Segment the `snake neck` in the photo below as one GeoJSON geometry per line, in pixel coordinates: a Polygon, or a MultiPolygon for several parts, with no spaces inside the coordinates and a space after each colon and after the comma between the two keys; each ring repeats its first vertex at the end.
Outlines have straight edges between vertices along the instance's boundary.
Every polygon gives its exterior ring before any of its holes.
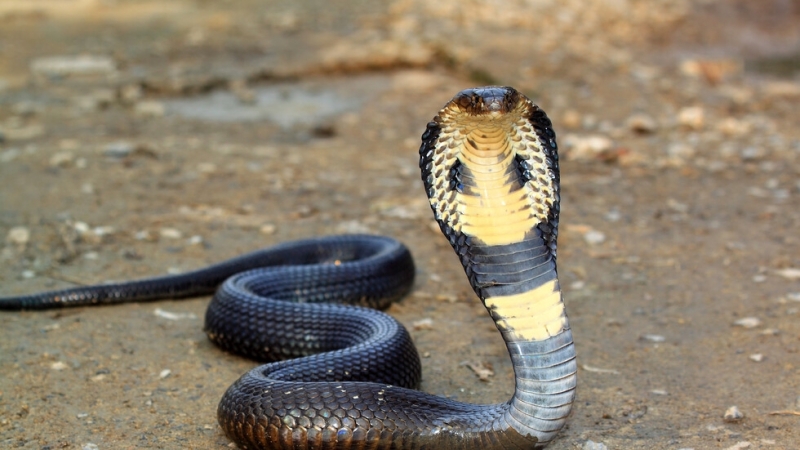
{"type": "Polygon", "coordinates": [[[545,114],[529,100],[509,88],[488,88],[478,93],[466,91],[451,101],[427,127],[420,150],[422,176],[433,212],[443,232],[458,255],[473,288],[491,316],[506,343],[515,370],[515,393],[503,413],[505,424],[523,436],[535,436],[541,446],[552,440],[565,422],[573,402],[576,383],[575,351],[558,280],[556,264],[556,244],[559,210],[559,178],[555,134],[545,114]]]}

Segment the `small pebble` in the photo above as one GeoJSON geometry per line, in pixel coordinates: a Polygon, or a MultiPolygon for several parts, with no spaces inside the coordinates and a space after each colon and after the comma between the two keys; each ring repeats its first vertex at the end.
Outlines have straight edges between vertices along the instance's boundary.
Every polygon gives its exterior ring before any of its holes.
{"type": "Polygon", "coordinates": [[[777,270],[776,273],[780,276],[790,280],[796,280],[800,279],[800,268],[784,268],[786,269],[777,270]]]}
{"type": "Polygon", "coordinates": [[[617,209],[610,209],[605,215],[605,219],[609,221],[610,222],[618,222],[622,217],[621,212],[617,209]]]}
{"type": "Polygon", "coordinates": [[[678,122],[682,125],[694,130],[698,130],[703,128],[705,121],[704,108],[697,106],[692,107],[686,107],[681,109],[678,114],[678,122]]]}
{"type": "Polygon", "coordinates": [[[198,163],[196,167],[197,167],[197,169],[200,173],[209,174],[213,173],[217,171],[217,166],[212,163],[204,162],[202,163],[198,163]]]}
{"type": "Polygon", "coordinates": [[[417,320],[413,322],[412,323],[414,329],[417,330],[429,329],[433,328],[434,323],[432,318],[422,318],[424,319],[417,320]]]}
{"type": "Polygon", "coordinates": [[[68,368],[68,365],[63,362],[59,361],[51,364],[51,369],[59,371],[63,370],[68,368]]]}
{"type": "Polygon", "coordinates": [[[667,147],[666,151],[668,156],[673,159],[683,161],[691,159],[696,153],[695,148],[689,145],[682,143],[672,143],[667,147]]]}
{"type": "Polygon", "coordinates": [[[655,120],[650,116],[642,113],[638,113],[631,116],[626,120],[626,124],[629,129],[637,133],[650,133],[654,132],[657,128],[657,124],[655,120]]]}
{"type": "Polygon", "coordinates": [[[10,229],[5,240],[11,244],[21,246],[25,246],[30,240],[30,232],[28,228],[20,226],[10,229]]]}
{"type": "Polygon", "coordinates": [[[26,279],[30,279],[35,277],[35,272],[31,270],[26,270],[21,273],[22,277],[26,279]]]}
{"type": "MultiPolygon", "coordinates": [[[[5,163],[10,162],[18,157],[21,153],[19,149],[15,148],[11,148],[5,151],[0,152],[0,163],[5,163]]],[[[0,129],[0,143],[2,143],[2,132],[0,129]]]]}
{"type": "Polygon", "coordinates": [[[664,390],[660,390],[661,389],[657,390],[653,390],[650,392],[656,395],[660,395],[664,396],[668,395],[668,392],[664,390]]]}
{"type": "Polygon", "coordinates": [[[561,122],[567,128],[574,129],[578,128],[581,124],[581,117],[580,113],[576,110],[572,109],[573,110],[568,110],[563,114],[561,122]]]}
{"type": "Polygon", "coordinates": [[[58,152],[53,154],[49,160],[49,165],[52,167],[65,167],[70,165],[74,161],[74,156],[72,152],[58,152]]]}
{"type": "Polygon", "coordinates": [[[661,335],[649,334],[644,334],[646,335],[642,335],[640,339],[647,341],[656,343],[660,343],[665,342],[666,338],[665,337],[661,335]]]}
{"type": "Polygon", "coordinates": [[[755,317],[746,317],[741,319],[737,320],[733,323],[734,326],[738,326],[749,329],[750,328],[754,328],[761,325],[762,321],[755,317]]]}
{"type": "Polygon", "coordinates": [[[755,354],[753,354],[749,355],[749,359],[750,359],[755,362],[760,362],[764,360],[763,354],[757,353],[755,354]]]}
{"type": "Polygon", "coordinates": [[[87,443],[82,446],[82,450],[99,450],[99,446],[93,443],[87,443]]]}
{"type": "Polygon", "coordinates": [[[590,245],[598,245],[604,242],[606,238],[604,233],[596,230],[591,230],[584,233],[583,237],[585,242],[590,245]]]}
{"type": "Polygon", "coordinates": [[[766,156],[766,152],[765,148],[759,147],[750,146],[745,148],[741,151],[740,155],[742,159],[748,161],[757,160],[762,158],[766,156]]]}
{"type": "Polygon", "coordinates": [[[733,423],[741,421],[744,417],[743,413],[735,405],[728,408],[725,412],[723,416],[724,421],[729,423],[733,423]]]}
{"type": "Polygon", "coordinates": [[[140,101],[136,103],[134,108],[134,112],[137,116],[141,117],[152,118],[156,118],[164,116],[166,112],[166,108],[164,104],[160,102],[156,101],[140,101]]]}
{"type": "Polygon", "coordinates": [[[203,243],[203,239],[202,236],[198,235],[194,235],[188,239],[188,243],[191,245],[198,245],[203,243]]]}
{"type": "Polygon", "coordinates": [[[265,224],[260,227],[260,232],[263,234],[267,235],[271,235],[275,233],[277,229],[276,225],[272,224],[265,224]]]}
{"type": "Polygon", "coordinates": [[[590,440],[589,440],[584,443],[582,450],[606,450],[608,449],[606,445],[604,443],[600,442],[594,442],[590,440]]]}
{"type": "Polygon", "coordinates": [[[749,448],[751,445],[751,443],[746,441],[741,441],[734,444],[734,445],[727,448],[724,450],[739,450],[749,448]]]}
{"type": "Polygon", "coordinates": [[[130,155],[134,151],[136,147],[133,143],[125,141],[118,141],[109,144],[104,148],[103,153],[105,156],[115,158],[124,158],[130,155]]]}
{"type": "Polygon", "coordinates": [[[170,376],[171,372],[171,370],[169,369],[163,369],[159,374],[159,378],[162,379],[166,378],[166,377],[170,376]]]}
{"type": "Polygon", "coordinates": [[[786,298],[791,301],[800,302],[800,292],[793,292],[787,294],[786,298]]]}
{"type": "Polygon", "coordinates": [[[160,236],[165,238],[172,239],[178,239],[182,238],[183,235],[181,231],[174,228],[162,228],[159,232],[160,236]]]}
{"type": "Polygon", "coordinates": [[[30,67],[31,71],[36,75],[53,77],[62,76],[85,75],[108,75],[116,72],[116,64],[111,58],[103,56],[91,55],[82,55],[78,56],[68,55],[63,56],[42,57],[32,60],[30,67]]]}
{"type": "Polygon", "coordinates": [[[566,154],[567,159],[578,161],[589,161],[597,159],[602,153],[607,152],[613,147],[613,141],[608,137],[601,135],[595,135],[581,136],[573,134],[566,134],[564,138],[564,147],[570,149],[566,154]]]}

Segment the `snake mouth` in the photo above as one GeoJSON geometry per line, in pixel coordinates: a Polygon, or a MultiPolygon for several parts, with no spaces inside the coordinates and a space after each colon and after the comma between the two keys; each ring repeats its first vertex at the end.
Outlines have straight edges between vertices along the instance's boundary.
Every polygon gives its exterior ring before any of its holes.
{"type": "Polygon", "coordinates": [[[511,87],[489,86],[484,87],[474,88],[464,90],[460,92],[451,100],[450,104],[458,107],[461,111],[474,116],[489,116],[496,117],[511,112],[518,104],[520,100],[520,93],[511,87]]]}

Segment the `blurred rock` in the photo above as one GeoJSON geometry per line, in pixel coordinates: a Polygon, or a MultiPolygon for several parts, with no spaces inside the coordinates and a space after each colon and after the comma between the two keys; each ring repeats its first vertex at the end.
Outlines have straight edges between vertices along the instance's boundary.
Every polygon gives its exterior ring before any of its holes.
{"type": "Polygon", "coordinates": [[[134,111],[135,114],[140,117],[151,118],[156,118],[164,116],[166,112],[166,108],[164,104],[158,101],[149,100],[147,101],[141,101],[135,104],[134,111]]]}
{"type": "Polygon", "coordinates": [[[74,160],[74,153],[66,151],[64,152],[58,152],[52,155],[48,162],[51,167],[66,167],[72,164],[74,160]]]}
{"type": "Polygon", "coordinates": [[[646,114],[642,113],[638,113],[630,116],[626,121],[626,126],[632,131],[638,133],[650,133],[654,132],[657,128],[657,124],[655,120],[650,116],[646,114]]]}
{"type": "Polygon", "coordinates": [[[726,79],[742,73],[744,66],[743,60],[735,59],[690,59],[682,62],[680,66],[681,72],[685,75],[698,78],[702,78],[711,84],[717,84],[726,79]]]}
{"type": "Polygon", "coordinates": [[[30,65],[31,72],[35,75],[49,77],[85,76],[100,75],[109,75],[116,72],[116,65],[112,59],[108,57],[93,55],[80,55],[76,56],[55,56],[38,58],[33,60],[30,65]]]}
{"type": "Polygon", "coordinates": [[[573,129],[578,129],[581,125],[581,116],[579,112],[571,109],[566,111],[563,115],[561,120],[561,124],[566,128],[573,129]]]}
{"type": "Polygon", "coordinates": [[[141,85],[137,84],[127,84],[129,85],[122,86],[119,90],[119,97],[121,101],[127,104],[133,104],[142,98],[143,92],[141,85]]]}
{"type": "Polygon", "coordinates": [[[136,148],[135,144],[127,141],[119,141],[108,144],[104,149],[102,153],[106,156],[114,158],[123,158],[129,156],[136,148]]]}
{"type": "Polygon", "coordinates": [[[769,81],[763,87],[763,92],[767,97],[778,98],[791,98],[800,97],[800,83],[788,81],[769,81]]]}
{"type": "Polygon", "coordinates": [[[12,227],[7,234],[6,241],[11,244],[22,247],[26,246],[30,239],[31,234],[29,229],[25,227],[21,226],[12,227]]]}
{"type": "Polygon", "coordinates": [[[589,135],[583,136],[572,134],[566,134],[562,140],[564,146],[567,150],[566,157],[569,160],[583,161],[596,160],[601,153],[611,150],[613,144],[610,138],[602,135],[589,135]]]}
{"type": "Polygon", "coordinates": [[[723,418],[725,422],[733,423],[741,421],[744,417],[743,413],[739,410],[737,406],[731,406],[724,412],[723,418]]]}
{"type": "Polygon", "coordinates": [[[42,136],[46,129],[40,124],[37,123],[25,124],[22,121],[10,120],[0,126],[0,134],[3,140],[13,141],[30,140],[42,136]]]}
{"type": "Polygon", "coordinates": [[[678,123],[693,130],[699,130],[703,128],[705,123],[705,113],[703,108],[699,106],[695,106],[691,107],[686,107],[681,109],[678,114],[678,123]]]}

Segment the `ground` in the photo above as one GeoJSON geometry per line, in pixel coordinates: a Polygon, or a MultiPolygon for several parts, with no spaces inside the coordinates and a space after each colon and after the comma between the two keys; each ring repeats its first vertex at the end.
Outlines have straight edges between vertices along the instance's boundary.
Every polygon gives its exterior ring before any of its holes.
{"type": "MultiPolygon", "coordinates": [[[[388,311],[408,327],[423,357],[423,390],[469,402],[504,402],[512,393],[511,368],[500,336],[473,294],[451,249],[433,225],[418,175],[417,150],[424,126],[459,89],[484,84],[511,84],[527,94],[551,116],[560,142],[563,197],[558,263],[579,359],[579,386],[573,414],[552,449],[794,449],[800,446],[800,135],[797,124],[800,5],[797,1],[729,2],[619,0],[612,2],[547,1],[387,2],[349,1],[333,8],[328,2],[37,0],[0,0],[0,231],[0,296],[187,270],[271,244],[324,234],[366,232],[393,236],[409,246],[419,267],[414,292],[388,311]],[[734,405],[744,418],[725,420],[723,415],[734,405]],[[492,369],[482,382],[470,365],[492,369]]],[[[7,448],[230,448],[216,421],[215,408],[226,387],[255,364],[215,348],[201,330],[207,298],[0,315],[0,443],[7,448]]]]}

